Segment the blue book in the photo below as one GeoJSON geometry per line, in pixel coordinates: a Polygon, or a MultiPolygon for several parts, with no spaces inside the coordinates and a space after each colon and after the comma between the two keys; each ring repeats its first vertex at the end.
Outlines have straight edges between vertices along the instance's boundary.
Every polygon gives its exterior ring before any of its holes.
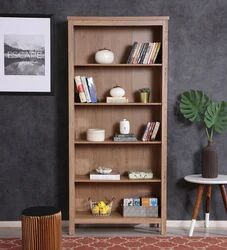
{"type": "Polygon", "coordinates": [[[158,205],[158,199],[156,198],[150,198],[150,206],[155,207],[159,206],[158,205]]]}
{"type": "Polygon", "coordinates": [[[96,103],[97,101],[96,87],[95,85],[92,77],[88,77],[87,79],[86,77],[89,93],[90,93],[91,101],[92,103],[96,103]]]}
{"type": "Polygon", "coordinates": [[[140,198],[133,198],[133,206],[140,207],[140,205],[141,207],[140,198]]]}

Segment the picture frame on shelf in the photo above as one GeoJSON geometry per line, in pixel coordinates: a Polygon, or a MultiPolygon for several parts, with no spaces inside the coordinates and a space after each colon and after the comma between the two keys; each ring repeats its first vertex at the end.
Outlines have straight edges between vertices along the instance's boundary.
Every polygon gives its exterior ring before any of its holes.
{"type": "Polygon", "coordinates": [[[52,40],[51,38],[52,34],[52,15],[20,15],[15,14],[11,15],[0,15],[0,94],[46,94],[48,95],[53,93],[52,78],[52,48],[51,44],[52,40]]]}

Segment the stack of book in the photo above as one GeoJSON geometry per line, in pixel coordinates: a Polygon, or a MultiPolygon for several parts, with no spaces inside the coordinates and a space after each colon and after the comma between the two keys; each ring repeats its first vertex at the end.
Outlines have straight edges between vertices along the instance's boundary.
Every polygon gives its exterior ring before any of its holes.
{"type": "Polygon", "coordinates": [[[152,43],[150,42],[142,43],[134,42],[134,45],[133,43],[132,48],[127,61],[127,64],[154,64],[157,58],[161,46],[161,42],[156,42],[152,43]]]}
{"type": "Polygon", "coordinates": [[[145,197],[139,198],[140,197],[136,198],[124,198],[123,201],[123,206],[126,207],[130,206],[131,208],[131,206],[138,207],[157,207],[158,205],[158,199],[156,198],[143,198],[145,197]]]}
{"type": "Polygon", "coordinates": [[[94,81],[92,77],[79,76],[75,76],[75,83],[76,91],[79,95],[80,102],[83,103],[96,103],[97,101],[96,87],[94,81]]]}
{"type": "Polygon", "coordinates": [[[155,198],[149,198],[139,197],[137,198],[124,198],[123,201],[123,216],[126,217],[158,217],[158,209],[159,211],[158,204],[158,199],[154,197],[155,198]]]}
{"type": "Polygon", "coordinates": [[[116,171],[112,171],[111,173],[107,174],[102,174],[95,172],[97,171],[92,171],[91,173],[90,171],[89,177],[90,175],[90,180],[120,180],[120,172],[116,171]]]}
{"type": "Polygon", "coordinates": [[[125,97],[106,97],[106,103],[128,103],[128,99],[125,97]]]}
{"type": "Polygon", "coordinates": [[[114,141],[119,142],[131,142],[138,141],[136,136],[134,136],[136,135],[131,133],[129,134],[115,134],[114,139],[114,141]]]}
{"type": "Polygon", "coordinates": [[[160,126],[160,122],[148,122],[146,126],[146,128],[143,135],[142,140],[143,141],[151,141],[155,140],[160,126]]]}

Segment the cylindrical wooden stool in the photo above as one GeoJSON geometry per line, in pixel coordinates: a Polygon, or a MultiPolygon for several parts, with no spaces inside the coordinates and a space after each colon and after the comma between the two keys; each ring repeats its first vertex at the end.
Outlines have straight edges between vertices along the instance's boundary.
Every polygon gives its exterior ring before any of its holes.
{"type": "Polygon", "coordinates": [[[39,207],[31,207],[26,209],[22,211],[22,250],[61,250],[61,211],[53,207],[43,206],[39,207]]]}

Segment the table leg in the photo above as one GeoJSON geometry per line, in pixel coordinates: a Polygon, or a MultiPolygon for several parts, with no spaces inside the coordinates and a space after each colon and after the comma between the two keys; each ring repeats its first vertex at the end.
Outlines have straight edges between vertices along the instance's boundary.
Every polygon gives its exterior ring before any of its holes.
{"type": "Polygon", "coordinates": [[[206,206],[205,221],[205,227],[208,228],[209,226],[209,219],[210,209],[211,193],[211,185],[209,185],[211,184],[207,185],[206,198],[206,206]]]}
{"type": "Polygon", "coordinates": [[[190,238],[193,234],[194,228],[195,227],[196,219],[198,215],[200,208],[201,203],[204,189],[204,185],[200,184],[199,184],[197,188],[197,193],[195,205],[193,211],[191,224],[189,234],[190,238]]]}
{"type": "Polygon", "coordinates": [[[223,184],[219,185],[221,192],[224,204],[226,211],[227,213],[227,195],[226,191],[225,186],[226,185],[223,184]]]}

